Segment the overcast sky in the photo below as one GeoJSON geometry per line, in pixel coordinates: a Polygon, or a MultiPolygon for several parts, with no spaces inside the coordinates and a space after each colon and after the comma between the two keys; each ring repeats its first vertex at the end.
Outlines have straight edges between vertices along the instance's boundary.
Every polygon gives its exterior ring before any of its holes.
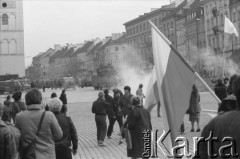
{"type": "Polygon", "coordinates": [[[40,52],[43,52],[57,44],[65,45],[67,43],[71,43],[75,44],[98,37],[101,39],[114,33],[125,32],[124,23],[133,19],[145,13],[150,12],[151,8],[159,8],[163,5],[169,4],[170,0],[99,0],[50,0],[46,1],[42,0],[24,0],[23,4],[24,6],[24,22],[25,56],[25,65],[28,66],[32,63],[32,57],[36,55],[40,52]]]}

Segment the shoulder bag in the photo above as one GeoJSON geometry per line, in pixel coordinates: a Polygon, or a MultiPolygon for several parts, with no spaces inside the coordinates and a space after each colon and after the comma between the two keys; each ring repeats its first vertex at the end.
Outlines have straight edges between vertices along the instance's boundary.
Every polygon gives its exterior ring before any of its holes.
{"type": "MultiPolygon", "coordinates": [[[[39,134],[39,132],[41,128],[42,124],[46,111],[44,111],[41,117],[40,122],[38,126],[37,134],[36,135],[35,139],[30,142],[26,147],[23,147],[23,145],[21,144],[22,146],[20,147],[22,147],[20,152],[21,152],[21,158],[24,159],[36,159],[35,148],[36,150],[36,141],[39,134]]],[[[22,144],[23,142],[23,140],[21,136],[21,142],[22,144]]]]}

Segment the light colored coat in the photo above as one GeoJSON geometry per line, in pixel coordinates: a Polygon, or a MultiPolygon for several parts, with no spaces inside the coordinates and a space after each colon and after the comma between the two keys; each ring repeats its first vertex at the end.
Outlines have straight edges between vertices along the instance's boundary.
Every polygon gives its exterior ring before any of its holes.
{"type": "MultiPolygon", "coordinates": [[[[61,139],[63,134],[61,129],[55,116],[52,112],[47,111],[43,120],[42,126],[38,136],[37,138],[35,155],[36,153],[36,159],[54,159],[56,158],[55,151],[55,147],[54,140],[59,140],[61,139]]],[[[27,110],[16,115],[16,123],[15,125],[20,131],[24,141],[23,143],[24,147],[26,146],[35,138],[42,113],[44,112],[42,105],[30,105],[27,110]]]]}

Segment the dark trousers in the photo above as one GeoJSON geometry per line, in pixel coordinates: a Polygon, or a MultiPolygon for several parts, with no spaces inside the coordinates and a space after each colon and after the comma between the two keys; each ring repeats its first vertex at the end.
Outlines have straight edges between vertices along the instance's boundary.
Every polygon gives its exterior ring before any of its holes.
{"type": "Polygon", "coordinates": [[[116,116],[116,118],[114,118],[110,117],[109,120],[109,124],[107,134],[107,136],[111,136],[112,134],[114,125],[116,120],[117,120],[117,121],[119,125],[120,130],[123,125],[123,121],[122,116],[116,116]]]}
{"type": "Polygon", "coordinates": [[[103,143],[104,140],[106,136],[107,129],[106,116],[97,115],[96,114],[95,119],[97,130],[97,139],[98,143],[103,143]]]}
{"type": "Polygon", "coordinates": [[[184,132],[185,130],[184,121],[183,121],[180,128],[180,132],[184,132]]]}

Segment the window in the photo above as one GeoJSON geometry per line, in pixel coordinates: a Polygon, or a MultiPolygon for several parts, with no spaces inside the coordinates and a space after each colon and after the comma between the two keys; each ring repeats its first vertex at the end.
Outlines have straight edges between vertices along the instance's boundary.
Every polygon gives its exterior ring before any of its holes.
{"type": "Polygon", "coordinates": [[[145,22],[143,25],[143,30],[147,29],[145,27],[145,22]]]}
{"type": "Polygon", "coordinates": [[[240,21],[240,11],[238,11],[238,21],[240,21]]]}
{"type": "Polygon", "coordinates": [[[8,25],[8,15],[7,14],[3,14],[2,17],[2,25],[8,25]]]}
{"type": "Polygon", "coordinates": [[[157,19],[154,20],[155,25],[157,25],[157,19]]]}
{"type": "Polygon", "coordinates": [[[142,30],[142,25],[140,23],[140,33],[142,30]]]}
{"type": "Polygon", "coordinates": [[[171,28],[173,28],[173,22],[171,22],[171,28]]]}
{"type": "Polygon", "coordinates": [[[138,33],[138,26],[136,26],[136,33],[138,33]]]}

